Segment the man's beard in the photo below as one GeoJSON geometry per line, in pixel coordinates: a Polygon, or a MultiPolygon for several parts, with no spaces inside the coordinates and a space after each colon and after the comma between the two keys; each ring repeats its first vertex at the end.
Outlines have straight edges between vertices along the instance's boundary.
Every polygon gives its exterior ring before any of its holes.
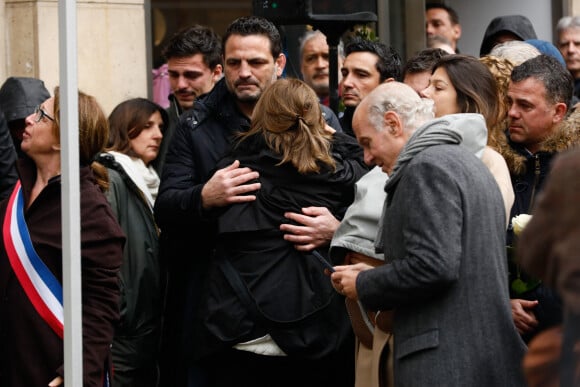
{"type": "Polygon", "coordinates": [[[312,88],[318,96],[325,96],[329,95],[329,85],[327,84],[314,84],[313,83],[312,88]]]}
{"type": "Polygon", "coordinates": [[[244,103],[245,104],[256,104],[259,99],[261,95],[261,93],[257,95],[247,95],[245,94],[241,95],[236,93],[236,99],[240,102],[244,103]]]}

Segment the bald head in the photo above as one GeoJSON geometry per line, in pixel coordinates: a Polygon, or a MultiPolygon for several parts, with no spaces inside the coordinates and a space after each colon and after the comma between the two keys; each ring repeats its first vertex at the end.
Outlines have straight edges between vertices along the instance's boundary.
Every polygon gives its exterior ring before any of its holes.
{"type": "Polygon", "coordinates": [[[409,86],[403,83],[393,81],[382,84],[377,87],[364,99],[356,110],[353,119],[353,128],[354,126],[355,116],[364,114],[373,126],[378,130],[382,130],[382,116],[388,111],[393,111],[400,116],[404,124],[404,130],[412,132],[426,121],[433,118],[433,108],[432,101],[422,98],[409,86]]]}
{"type": "Polygon", "coordinates": [[[434,117],[432,100],[423,99],[408,85],[398,82],[389,82],[380,85],[364,98],[355,111],[353,118],[353,128],[359,143],[363,147],[365,162],[369,165],[379,165],[385,173],[390,173],[400,152],[415,130],[424,123],[434,117]]]}

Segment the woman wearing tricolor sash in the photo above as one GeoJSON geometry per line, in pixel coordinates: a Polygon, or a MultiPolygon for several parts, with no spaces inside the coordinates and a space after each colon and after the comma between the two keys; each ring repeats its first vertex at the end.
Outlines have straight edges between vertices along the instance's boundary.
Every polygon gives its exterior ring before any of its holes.
{"type": "MultiPolygon", "coordinates": [[[[43,103],[27,118],[21,148],[27,156],[17,162],[19,181],[9,199],[0,203],[0,218],[2,222],[2,238],[0,246],[0,377],[2,385],[14,387],[27,386],[58,386],[64,383],[62,280],[61,181],[59,99],[58,87],[54,96],[43,103]]],[[[119,287],[117,277],[121,263],[124,236],[103,193],[106,183],[104,169],[92,160],[103,149],[108,137],[108,126],[106,117],[93,97],[79,91],[79,127],[72,130],[79,130],[82,295],[83,355],[83,386],[107,386],[111,378],[110,353],[114,324],[118,318],[119,287]]]]}

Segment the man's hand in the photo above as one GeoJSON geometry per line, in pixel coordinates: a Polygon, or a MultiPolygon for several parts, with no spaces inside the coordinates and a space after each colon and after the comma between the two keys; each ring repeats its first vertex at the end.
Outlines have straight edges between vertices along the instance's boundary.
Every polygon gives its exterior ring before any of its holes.
{"type": "Polygon", "coordinates": [[[520,299],[511,299],[510,301],[514,323],[517,329],[520,334],[524,334],[529,332],[533,330],[538,324],[536,317],[532,309],[538,305],[538,301],[531,301],[520,299]]]}
{"type": "Polygon", "coordinates": [[[207,209],[217,207],[222,207],[230,204],[248,202],[256,199],[256,195],[246,195],[246,193],[258,190],[262,186],[258,183],[246,184],[246,183],[259,177],[258,172],[253,171],[249,168],[239,168],[240,162],[237,160],[230,165],[217,171],[207,182],[202,189],[201,196],[203,208],[207,209]]]}
{"type": "Polygon", "coordinates": [[[358,294],[356,288],[356,282],[359,272],[375,268],[374,267],[363,263],[357,263],[359,264],[352,265],[334,266],[335,271],[331,275],[331,282],[334,289],[339,293],[351,299],[356,300],[358,299],[358,294]]]}
{"type": "Polygon", "coordinates": [[[279,229],[285,233],[284,239],[294,244],[296,249],[300,251],[309,251],[329,243],[340,223],[330,212],[326,207],[308,207],[302,209],[302,214],[290,212],[285,213],[285,217],[299,224],[300,225],[286,224],[282,224],[279,229]]]}
{"type": "Polygon", "coordinates": [[[337,131],[329,125],[327,124],[325,124],[325,128],[324,128],[326,132],[330,134],[333,134],[337,131]]]}
{"type": "Polygon", "coordinates": [[[63,378],[61,376],[57,376],[56,378],[51,381],[48,385],[50,387],[54,387],[61,386],[64,382],[63,378]]]}

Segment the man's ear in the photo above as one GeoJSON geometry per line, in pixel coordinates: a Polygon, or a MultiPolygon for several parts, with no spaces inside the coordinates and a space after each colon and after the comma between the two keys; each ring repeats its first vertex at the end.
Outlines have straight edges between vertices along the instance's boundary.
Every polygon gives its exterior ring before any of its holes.
{"type": "Polygon", "coordinates": [[[212,78],[214,83],[220,80],[223,74],[223,68],[221,64],[217,64],[214,69],[213,71],[212,78]]]}
{"type": "Polygon", "coordinates": [[[282,75],[282,74],[286,64],[286,57],[285,55],[281,53],[275,61],[276,74],[278,78],[279,77],[282,75]]]}
{"type": "Polygon", "coordinates": [[[389,133],[397,137],[403,134],[403,127],[400,118],[396,112],[392,111],[388,111],[384,113],[384,124],[389,133]]]}
{"type": "Polygon", "coordinates": [[[562,122],[566,117],[567,111],[567,106],[565,103],[561,102],[562,103],[557,103],[554,107],[554,113],[553,122],[556,123],[562,122]]]}
{"type": "Polygon", "coordinates": [[[456,36],[456,40],[459,40],[461,37],[462,33],[462,29],[460,24],[457,24],[453,26],[453,28],[455,32],[456,36]]]}

